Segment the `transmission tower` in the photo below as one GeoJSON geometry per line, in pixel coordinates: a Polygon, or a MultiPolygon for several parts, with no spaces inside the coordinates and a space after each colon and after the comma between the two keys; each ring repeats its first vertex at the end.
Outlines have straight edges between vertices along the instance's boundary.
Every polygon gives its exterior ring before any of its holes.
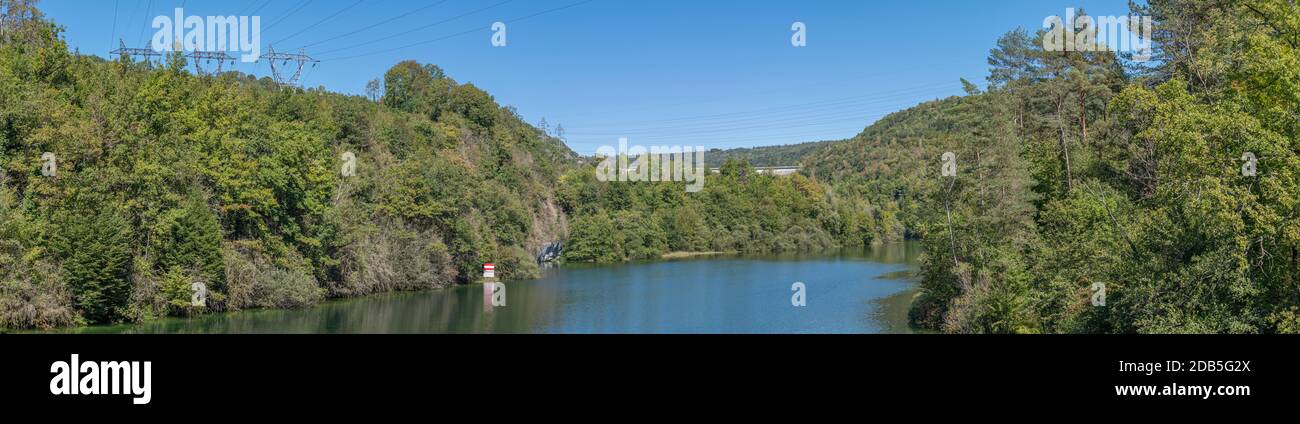
{"type": "Polygon", "coordinates": [[[195,68],[197,74],[202,75],[208,75],[202,65],[203,62],[211,63],[212,60],[216,60],[216,71],[214,75],[222,73],[224,63],[229,61],[233,67],[235,58],[224,52],[194,51],[184,56],[193,60],[195,68]]]}
{"type": "Polygon", "coordinates": [[[110,54],[119,55],[125,55],[131,57],[133,60],[138,57],[143,57],[146,64],[152,64],[152,57],[157,56],[161,61],[162,54],[151,49],[135,48],[127,48],[122,40],[119,39],[120,48],[110,52],[110,54]]]}
{"type": "Polygon", "coordinates": [[[305,54],[305,50],[299,49],[299,53],[278,53],[274,51],[273,46],[268,46],[267,53],[260,57],[269,61],[274,80],[283,85],[297,86],[305,65],[310,63],[314,68],[320,61],[313,58],[305,54]],[[282,68],[291,62],[295,63],[296,67],[291,77],[285,78],[281,69],[276,64],[277,60],[282,68]]]}

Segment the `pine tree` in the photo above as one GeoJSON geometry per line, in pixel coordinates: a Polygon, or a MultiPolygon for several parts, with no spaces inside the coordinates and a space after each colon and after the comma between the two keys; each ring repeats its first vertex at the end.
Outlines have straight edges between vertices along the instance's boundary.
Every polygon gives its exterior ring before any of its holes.
{"type": "Polygon", "coordinates": [[[63,212],[52,232],[50,243],[52,252],[62,262],[67,282],[73,293],[75,305],[89,321],[97,323],[114,322],[125,308],[131,291],[130,272],[131,260],[130,229],[122,214],[114,207],[101,201],[63,212]]]}

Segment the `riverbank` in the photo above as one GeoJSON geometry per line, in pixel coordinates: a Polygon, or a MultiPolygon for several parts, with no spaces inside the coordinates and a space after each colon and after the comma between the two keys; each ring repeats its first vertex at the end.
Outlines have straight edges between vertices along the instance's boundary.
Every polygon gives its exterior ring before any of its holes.
{"type": "Polygon", "coordinates": [[[677,251],[663,254],[659,257],[662,259],[676,259],[698,257],[702,257],[732,254],[736,254],[739,252],[709,251],[698,251],[694,252],[690,251],[677,251]]]}

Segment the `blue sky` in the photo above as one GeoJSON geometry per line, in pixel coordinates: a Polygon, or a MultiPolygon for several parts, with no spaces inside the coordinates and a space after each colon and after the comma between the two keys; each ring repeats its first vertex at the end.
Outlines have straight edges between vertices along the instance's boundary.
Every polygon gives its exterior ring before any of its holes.
{"type": "MultiPolygon", "coordinates": [[[[493,94],[500,104],[514,106],[532,124],[545,117],[552,127],[562,123],[571,149],[591,155],[599,145],[615,145],[621,135],[635,145],[680,145],[728,148],[849,138],[880,117],[923,101],[961,93],[958,77],[983,85],[987,71],[986,56],[998,36],[1017,27],[1039,29],[1045,16],[1065,14],[1065,7],[1083,7],[1093,15],[1128,15],[1127,0],[852,1],[808,0],[590,0],[184,0],[43,0],[41,7],[51,19],[67,28],[65,36],[72,48],[106,57],[121,37],[130,46],[144,46],[155,31],[149,25],[155,15],[172,15],[182,5],[187,15],[260,15],[263,45],[275,43],[277,50],[294,50],[302,46],[322,63],[307,72],[303,84],[356,95],[398,61],[409,59],[438,65],[459,82],[471,82],[493,94]],[[492,47],[490,25],[497,21],[507,22],[507,46],[492,47]],[[798,20],[807,26],[807,47],[791,46],[791,25],[798,20]]],[[[266,63],[236,65],[235,69],[261,76],[270,73],[266,63]]]]}

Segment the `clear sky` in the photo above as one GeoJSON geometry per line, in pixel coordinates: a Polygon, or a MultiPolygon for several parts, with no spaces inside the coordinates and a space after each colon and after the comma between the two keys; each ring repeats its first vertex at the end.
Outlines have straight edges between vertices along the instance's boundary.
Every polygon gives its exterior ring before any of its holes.
{"type": "MultiPolygon", "coordinates": [[[[1038,29],[1047,15],[1065,15],[1065,7],[1083,7],[1092,15],[1128,15],[1127,0],[989,0],[983,1],[881,0],[289,0],[43,0],[41,7],[51,19],[65,27],[70,47],[106,57],[121,38],[130,46],[144,47],[155,31],[149,25],[155,15],[173,15],[175,7],[184,7],[186,15],[261,15],[261,41],[281,51],[301,48],[322,62],[304,75],[304,85],[360,95],[367,81],[381,76],[392,65],[406,58],[438,65],[459,82],[471,82],[493,94],[500,104],[514,106],[532,124],[545,117],[552,127],[562,123],[571,149],[591,155],[599,145],[615,145],[621,135],[631,144],[701,146],[717,149],[849,138],[883,115],[924,101],[961,93],[958,77],[984,85],[987,53],[999,35],[1015,28],[1038,29]],[[506,47],[492,47],[490,26],[497,21],[507,22],[506,47]],[[792,24],[798,20],[807,26],[807,47],[791,46],[792,24]]],[[[235,69],[261,76],[270,73],[267,64],[236,64],[235,69]]]]}

